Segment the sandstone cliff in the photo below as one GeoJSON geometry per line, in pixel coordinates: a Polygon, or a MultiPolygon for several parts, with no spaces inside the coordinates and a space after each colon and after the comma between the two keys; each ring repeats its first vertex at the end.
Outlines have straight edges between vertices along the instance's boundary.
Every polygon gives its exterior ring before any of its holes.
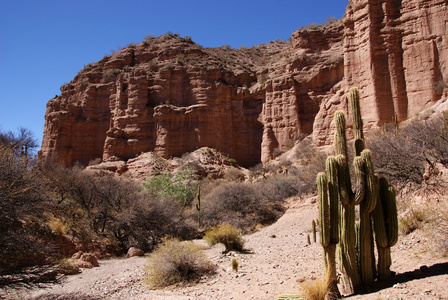
{"type": "Polygon", "coordinates": [[[249,166],[272,159],[277,151],[284,150],[300,137],[311,134],[319,146],[331,142],[333,112],[337,109],[346,110],[345,92],[353,85],[359,86],[363,98],[361,103],[366,128],[374,127],[390,121],[396,116],[402,121],[446,95],[448,45],[446,30],[448,19],[447,0],[350,0],[344,20],[293,32],[291,42],[278,41],[250,48],[232,49],[226,47],[204,48],[187,39],[172,35],[150,38],[139,44],[129,46],[114,54],[86,67],[68,84],[61,88],[61,94],[48,102],[41,158],[57,157],[68,165],[78,161],[86,165],[92,159],[100,158],[104,161],[128,160],[144,152],[154,151],[162,157],[177,156],[205,146],[212,147],[234,158],[242,165],[249,166]]]}

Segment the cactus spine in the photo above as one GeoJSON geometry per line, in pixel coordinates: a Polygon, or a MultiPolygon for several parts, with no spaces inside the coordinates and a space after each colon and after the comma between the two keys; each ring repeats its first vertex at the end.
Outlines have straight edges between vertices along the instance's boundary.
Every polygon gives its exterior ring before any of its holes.
{"type": "Polygon", "coordinates": [[[335,270],[336,266],[334,248],[338,244],[338,262],[342,275],[344,290],[348,293],[353,293],[361,283],[368,284],[372,282],[377,278],[387,280],[390,276],[390,267],[391,263],[390,248],[396,243],[398,235],[395,196],[395,191],[384,178],[379,179],[374,170],[370,150],[365,149],[362,118],[360,113],[359,94],[357,88],[351,88],[349,94],[349,105],[352,117],[354,136],[354,150],[355,156],[353,160],[354,172],[354,188],[352,184],[348,164],[348,156],[346,136],[346,123],[344,113],[338,110],[334,116],[335,125],[334,148],[335,156],[328,156],[326,163],[326,173],[320,172],[317,177],[319,201],[319,219],[321,243],[324,249],[324,262],[327,270],[335,270]],[[375,265],[374,232],[378,255],[378,266],[375,265]],[[359,210],[359,222],[355,223],[356,215],[356,205],[360,205],[359,210]]]}

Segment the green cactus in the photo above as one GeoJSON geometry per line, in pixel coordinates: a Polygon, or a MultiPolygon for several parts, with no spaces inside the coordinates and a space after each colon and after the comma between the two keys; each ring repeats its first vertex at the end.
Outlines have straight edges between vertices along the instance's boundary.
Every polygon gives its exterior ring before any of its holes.
{"type": "Polygon", "coordinates": [[[391,264],[391,260],[390,247],[394,246],[398,238],[398,222],[397,217],[395,189],[389,185],[386,179],[382,177],[379,180],[379,200],[372,214],[372,218],[374,226],[376,245],[377,243],[378,257],[378,276],[380,280],[388,280],[391,276],[390,268],[391,264]]]}
{"type": "Polygon", "coordinates": [[[374,172],[370,149],[365,149],[362,118],[360,113],[359,94],[357,88],[351,88],[349,94],[349,105],[352,117],[354,136],[354,150],[355,156],[353,160],[354,172],[354,188],[352,184],[347,160],[348,156],[346,134],[346,123],[343,111],[337,111],[334,116],[336,130],[334,138],[334,152],[336,156],[328,156],[326,163],[326,173],[320,172],[317,177],[319,200],[319,219],[321,242],[324,249],[324,261],[326,269],[335,269],[336,265],[334,252],[334,246],[338,244],[338,262],[342,275],[344,289],[348,293],[354,292],[361,283],[368,284],[372,282],[377,278],[386,279],[390,277],[390,267],[391,263],[390,248],[396,243],[398,235],[395,196],[395,191],[383,178],[379,179],[374,172]],[[377,247],[378,259],[378,265],[375,264],[374,233],[377,247]],[[355,222],[357,210],[359,222],[355,222]],[[356,205],[360,205],[359,210],[356,209],[356,205]]]}
{"type": "MultiPolygon", "coordinates": [[[[338,232],[335,237],[331,227],[332,222],[335,222],[334,218],[332,219],[330,214],[335,211],[334,206],[338,207],[338,199],[334,197],[331,197],[332,193],[328,193],[329,184],[328,183],[327,176],[324,172],[320,172],[317,176],[317,182],[319,206],[319,212],[320,242],[323,248],[323,258],[326,272],[330,272],[329,277],[331,281],[329,288],[332,294],[340,295],[337,285],[336,264],[336,248],[338,241],[338,232]],[[327,196],[330,195],[330,198],[327,196]]],[[[332,158],[326,160],[328,168],[332,168],[332,158]]]]}

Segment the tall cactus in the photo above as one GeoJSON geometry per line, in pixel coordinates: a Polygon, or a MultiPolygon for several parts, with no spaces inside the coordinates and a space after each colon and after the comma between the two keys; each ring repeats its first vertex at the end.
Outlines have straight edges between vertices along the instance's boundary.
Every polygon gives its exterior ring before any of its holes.
{"type": "MultiPolygon", "coordinates": [[[[325,268],[325,271],[329,273],[330,282],[329,289],[332,295],[340,295],[337,285],[336,264],[336,249],[339,234],[333,229],[337,222],[338,221],[331,217],[331,214],[335,212],[338,206],[338,199],[334,197],[335,193],[328,193],[329,181],[326,174],[324,172],[320,172],[317,176],[317,182],[319,205],[319,212],[320,242],[323,248],[323,256],[325,268]]],[[[327,168],[332,168],[333,163],[331,158],[327,159],[327,168]]]]}
{"type": "Polygon", "coordinates": [[[352,186],[348,164],[348,158],[345,117],[343,112],[337,111],[334,116],[335,126],[334,148],[335,156],[328,156],[326,163],[326,174],[322,172],[318,174],[317,180],[319,197],[321,243],[324,249],[324,260],[326,268],[335,270],[336,266],[334,255],[334,247],[338,243],[338,262],[342,275],[344,289],[346,293],[353,293],[361,283],[368,284],[372,282],[377,278],[387,280],[390,276],[390,267],[391,263],[390,248],[397,242],[397,215],[395,199],[395,191],[384,178],[379,178],[374,172],[370,150],[365,149],[364,140],[363,125],[360,111],[359,94],[357,88],[351,88],[349,94],[349,105],[352,117],[354,137],[354,150],[355,156],[353,160],[354,174],[354,186],[352,186]],[[378,255],[378,266],[375,265],[374,232],[378,255]],[[359,223],[355,225],[356,211],[359,212],[359,223]],[[361,205],[357,211],[356,205],[361,205]]]}

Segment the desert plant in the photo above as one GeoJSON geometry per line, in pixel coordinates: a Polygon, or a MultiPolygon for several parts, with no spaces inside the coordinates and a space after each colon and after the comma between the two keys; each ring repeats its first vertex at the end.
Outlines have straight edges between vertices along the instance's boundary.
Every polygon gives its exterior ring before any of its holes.
{"type": "Polygon", "coordinates": [[[145,269],[146,273],[144,280],[148,285],[152,289],[165,287],[176,283],[187,282],[198,279],[207,274],[215,273],[216,267],[209,262],[202,251],[202,247],[190,241],[182,242],[175,239],[167,239],[152,253],[147,257],[147,264],[145,269]]]}
{"type": "MultiPolygon", "coordinates": [[[[350,174],[347,162],[348,154],[345,129],[345,115],[340,111],[336,112],[334,118],[336,126],[334,141],[334,148],[335,156],[328,156],[326,164],[326,173],[322,172],[318,174],[317,180],[319,200],[321,241],[324,251],[324,261],[327,270],[336,270],[335,253],[335,248],[338,244],[339,266],[341,270],[345,290],[351,294],[361,283],[370,284],[378,275],[380,279],[386,279],[390,277],[390,247],[396,243],[398,234],[397,212],[395,198],[395,189],[389,185],[385,178],[379,178],[374,172],[370,150],[364,148],[364,139],[362,119],[360,114],[359,93],[357,88],[351,88],[349,96],[349,104],[351,111],[355,136],[354,149],[355,157],[353,161],[355,178],[355,187],[353,191],[350,178],[350,174]],[[355,228],[355,207],[359,203],[359,229],[357,238],[355,228]],[[374,252],[373,233],[375,234],[378,256],[378,273],[376,273],[374,252]],[[355,240],[359,241],[358,248],[355,247],[355,240]]],[[[331,293],[338,294],[335,271],[332,271],[330,287],[331,293]]]]}
{"type": "Polygon", "coordinates": [[[300,294],[303,299],[315,300],[334,299],[336,298],[331,292],[329,288],[332,280],[329,274],[331,274],[331,271],[326,272],[324,276],[319,278],[306,280],[299,285],[301,292],[300,294]]]}
{"type": "Polygon", "coordinates": [[[223,224],[214,227],[206,231],[204,238],[210,245],[214,245],[220,243],[224,244],[226,251],[230,251],[234,250],[239,251],[243,250],[245,241],[242,237],[241,230],[234,227],[230,224],[223,224]]]}
{"type": "Polygon", "coordinates": [[[160,175],[152,177],[142,185],[147,189],[161,196],[166,197],[172,197],[175,199],[183,206],[189,205],[196,195],[198,187],[197,178],[196,174],[190,169],[186,169],[173,173],[164,173],[160,175]]]}
{"type": "Polygon", "coordinates": [[[238,272],[239,264],[239,263],[236,258],[232,258],[231,262],[231,266],[233,271],[238,272]]]}
{"type": "Polygon", "coordinates": [[[448,111],[427,120],[423,118],[415,118],[405,122],[401,123],[398,128],[395,124],[392,131],[389,126],[383,126],[382,130],[377,130],[370,133],[369,137],[368,146],[372,151],[374,158],[375,168],[380,175],[389,178],[392,183],[403,190],[411,190],[413,186],[418,186],[423,182],[425,169],[426,164],[432,165],[440,163],[448,167],[448,111]],[[402,189],[406,186],[410,186],[411,189],[402,189]]]}

